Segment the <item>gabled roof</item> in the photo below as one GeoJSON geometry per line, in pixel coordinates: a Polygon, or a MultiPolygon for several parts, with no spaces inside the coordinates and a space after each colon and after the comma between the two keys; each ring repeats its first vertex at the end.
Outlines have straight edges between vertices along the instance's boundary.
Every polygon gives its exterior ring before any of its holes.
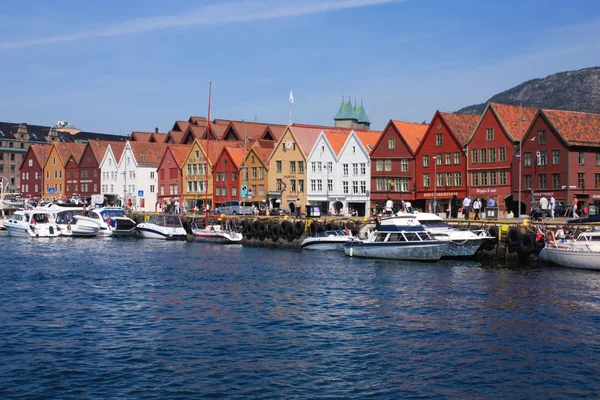
{"type": "Polygon", "coordinates": [[[164,143],[168,143],[171,139],[174,145],[175,144],[181,144],[185,135],[187,130],[186,128],[186,131],[175,131],[173,130],[168,133],[164,140],[164,143]]]}
{"type": "Polygon", "coordinates": [[[239,121],[231,121],[230,125],[232,126],[237,133],[240,139],[244,139],[244,137],[249,137],[255,139],[261,138],[264,132],[268,125],[264,123],[253,122],[239,121]]]}
{"type": "Polygon", "coordinates": [[[238,169],[243,165],[243,163],[245,154],[244,149],[231,147],[226,146],[225,148],[224,146],[223,152],[227,152],[229,155],[237,170],[238,169]]]}
{"type": "Polygon", "coordinates": [[[382,134],[382,131],[376,131],[354,130],[355,133],[365,149],[369,154],[371,153],[382,134]]]}
{"type": "Polygon", "coordinates": [[[453,113],[439,112],[439,114],[451,132],[456,138],[460,144],[464,147],[477,126],[480,119],[480,115],[468,114],[457,114],[453,113]]]}
{"type": "MultiPolygon", "coordinates": [[[[49,155],[52,148],[52,146],[48,144],[32,144],[29,148],[39,165],[43,167],[43,166],[49,155]]],[[[23,162],[26,161],[24,157],[23,162]]]]}
{"type": "Polygon", "coordinates": [[[206,126],[207,124],[207,119],[206,117],[192,116],[191,116],[188,121],[188,123],[200,126],[206,126]]]}
{"type": "Polygon", "coordinates": [[[600,127],[600,114],[555,110],[544,109],[539,113],[542,114],[555,130],[564,140],[569,145],[599,146],[598,134],[600,127]]]}
{"type": "Polygon", "coordinates": [[[158,167],[166,150],[168,144],[162,143],[150,143],[130,142],[131,149],[139,166],[146,167],[158,167]]]}
{"type": "Polygon", "coordinates": [[[324,134],[335,156],[337,157],[342,149],[344,144],[349,136],[351,129],[346,132],[334,131],[324,131],[324,134]]]}
{"type": "Polygon", "coordinates": [[[171,144],[167,146],[171,153],[178,167],[181,169],[186,159],[188,154],[191,149],[192,145],[171,144]]]}
{"type": "Polygon", "coordinates": [[[303,153],[305,157],[308,157],[314,146],[316,141],[320,134],[324,129],[324,127],[307,127],[292,125],[290,128],[295,139],[300,149],[303,153]]]}
{"type": "Polygon", "coordinates": [[[285,131],[286,127],[286,125],[273,124],[269,124],[260,136],[261,139],[263,139],[267,136],[271,136],[273,137],[275,141],[279,141],[283,135],[285,131]]]}
{"type": "Polygon", "coordinates": [[[173,126],[171,130],[171,131],[184,132],[185,132],[190,124],[188,121],[176,121],[173,126]]]}
{"type": "Polygon", "coordinates": [[[78,163],[85,149],[86,144],[80,143],[70,143],[58,142],[53,144],[62,162],[62,166],[64,167],[68,161],[71,155],[78,163]]]}
{"type": "Polygon", "coordinates": [[[114,155],[115,155],[117,162],[120,158],[125,147],[126,142],[103,141],[97,140],[89,141],[87,145],[90,146],[91,150],[95,157],[98,164],[101,163],[105,155],[109,145],[111,146],[114,155]]]}
{"type": "Polygon", "coordinates": [[[413,155],[414,155],[417,149],[429,126],[430,125],[423,124],[406,122],[402,121],[392,120],[391,122],[401,135],[408,146],[413,155]]]}
{"type": "Polygon", "coordinates": [[[167,136],[167,133],[155,132],[153,132],[151,141],[153,140],[154,142],[159,143],[164,143],[167,136]]]}
{"type": "Polygon", "coordinates": [[[522,135],[519,130],[521,127],[523,134],[526,131],[538,110],[538,108],[532,107],[523,107],[492,102],[490,104],[495,113],[496,113],[509,136],[514,141],[518,141],[522,135]],[[520,121],[521,115],[525,119],[520,126],[520,121]]]}
{"type": "Polygon", "coordinates": [[[130,142],[131,141],[142,142],[150,142],[151,136],[152,138],[152,134],[151,132],[147,132],[133,131],[129,137],[130,142]]]}

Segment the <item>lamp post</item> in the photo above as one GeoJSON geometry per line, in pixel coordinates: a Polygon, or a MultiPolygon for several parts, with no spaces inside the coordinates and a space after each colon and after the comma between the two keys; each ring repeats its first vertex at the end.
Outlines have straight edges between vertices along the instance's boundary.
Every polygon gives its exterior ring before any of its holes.
{"type": "MultiPolygon", "coordinates": [[[[252,137],[248,137],[246,131],[246,124],[244,124],[244,158],[242,167],[243,171],[244,181],[247,185],[248,183],[248,177],[246,164],[247,152],[247,143],[248,139],[252,139],[252,137]]],[[[247,194],[243,196],[244,200],[246,200],[247,194]]]]}
{"type": "Polygon", "coordinates": [[[437,202],[437,156],[433,156],[434,164],[434,193],[433,210],[434,214],[438,215],[437,214],[436,204],[437,202]]]}

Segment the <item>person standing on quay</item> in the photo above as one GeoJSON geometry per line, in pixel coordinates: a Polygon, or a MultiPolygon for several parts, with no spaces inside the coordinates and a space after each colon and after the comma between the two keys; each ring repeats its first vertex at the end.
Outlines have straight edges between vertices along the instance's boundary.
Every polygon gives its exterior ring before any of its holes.
{"type": "Polygon", "coordinates": [[[296,217],[299,218],[301,217],[301,210],[300,201],[298,197],[295,203],[295,205],[296,217]]]}
{"type": "Polygon", "coordinates": [[[393,202],[390,197],[388,197],[386,203],[385,207],[386,211],[386,214],[391,216],[393,213],[393,202]]]}
{"type": "Polygon", "coordinates": [[[550,202],[550,213],[552,220],[554,220],[555,214],[555,198],[552,196],[551,195],[550,202]]]}
{"type": "Polygon", "coordinates": [[[542,196],[539,202],[540,204],[541,211],[542,215],[542,220],[545,221],[548,213],[548,207],[549,203],[548,199],[544,196],[542,196]]]}
{"type": "Polygon", "coordinates": [[[478,220],[480,219],[479,217],[481,206],[481,202],[478,197],[473,203],[473,209],[475,214],[474,216],[474,220],[478,220]]]}
{"type": "Polygon", "coordinates": [[[469,195],[467,195],[463,201],[463,211],[465,219],[465,220],[469,220],[469,214],[470,210],[471,202],[469,195]]]}

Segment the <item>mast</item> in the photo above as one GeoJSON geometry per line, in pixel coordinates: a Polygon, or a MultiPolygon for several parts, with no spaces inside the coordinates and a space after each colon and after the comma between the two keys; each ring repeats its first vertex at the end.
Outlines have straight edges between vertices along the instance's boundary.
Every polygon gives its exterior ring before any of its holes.
{"type": "Polygon", "coordinates": [[[206,178],[205,193],[205,227],[209,226],[208,225],[208,188],[209,180],[208,182],[209,176],[209,143],[211,131],[210,130],[210,116],[211,98],[212,84],[212,80],[209,80],[208,108],[207,115],[207,128],[206,151],[206,155],[205,159],[206,163],[206,170],[205,174],[206,178]]]}

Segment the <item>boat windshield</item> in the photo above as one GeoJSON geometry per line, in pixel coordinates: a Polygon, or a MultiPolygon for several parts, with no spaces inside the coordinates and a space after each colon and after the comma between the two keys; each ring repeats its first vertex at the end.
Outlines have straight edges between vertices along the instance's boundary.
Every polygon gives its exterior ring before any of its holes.
{"type": "Polygon", "coordinates": [[[115,209],[113,210],[104,210],[100,212],[101,215],[103,219],[106,219],[108,217],[112,219],[112,218],[119,217],[124,217],[125,215],[124,211],[122,210],[115,209]]]}
{"type": "Polygon", "coordinates": [[[32,214],[31,222],[40,223],[47,223],[49,222],[49,218],[48,214],[42,213],[35,213],[37,214],[32,214]]]}
{"type": "Polygon", "coordinates": [[[73,216],[76,215],[83,215],[83,210],[67,210],[69,211],[64,211],[57,213],[56,222],[60,224],[66,224],[73,223],[74,219],[73,216]]]}
{"type": "Polygon", "coordinates": [[[419,220],[420,224],[425,226],[429,228],[448,228],[449,226],[444,221],[432,220],[419,220]]]}

